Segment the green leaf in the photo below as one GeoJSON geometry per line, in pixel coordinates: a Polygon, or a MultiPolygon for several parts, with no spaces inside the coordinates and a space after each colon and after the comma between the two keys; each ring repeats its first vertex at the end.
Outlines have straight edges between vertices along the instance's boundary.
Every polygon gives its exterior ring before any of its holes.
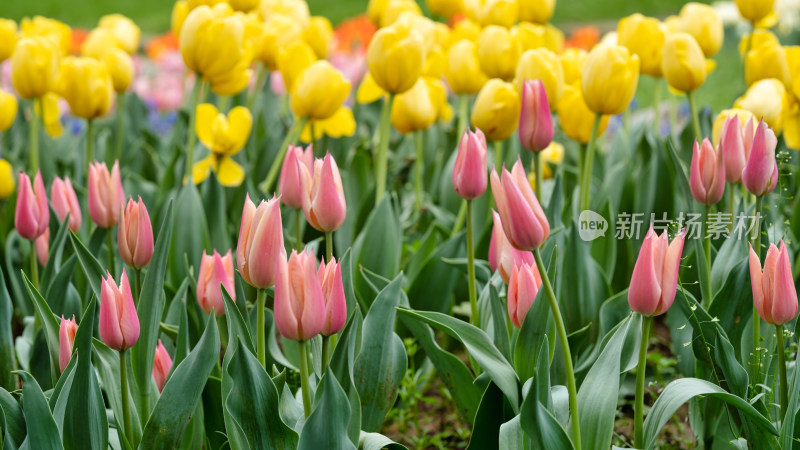
{"type": "Polygon", "coordinates": [[[800,367],[800,352],[797,352],[791,383],[788,388],[789,402],[784,420],[781,426],[779,440],[782,449],[792,449],[794,444],[795,437],[799,435],[798,430],[799,426],[797,413],[800,408],[800,370],[797,369],[800,367]]]}
{"type": "Polygon", "coordinates": [[[347,450],[356,448],[347,435],[350,410],[348,398],[329,368],[324,375],[316,392],[315,407],[303,427],[297,449],[304,450],[328,449],[333,450],[347,450]]]}
{"type": "Polygon", "coordinates": [[[536,297],[525,317],[514,347],[514,366],[521,380],[526,380],[536,375],[536,366],[538,358],[538,354],[541,349],[540,343],[545,335],[549,336],[549,342],[555,342],[555,323],[552,318],[549,302],[544,297],[544,289],[540,289],[537,293],[536,297]]]}
{"type": "Polygon", "coordinates": [[[169,248],[169,279],[171,285],[177,285],[184,277],[187,268],[185,264],[186,258],[191,266],[198,268],[203,251],[209,249],[209,234],[206,216],[200,196],[194,184],[189,183],[182,186],[175,200],[174,216],[181,219],[173,222],[172,242],[169,248]]]}
{"type": "Polygon", "coordinates": [[[92,253],[74,233],[70,232],[70,240],[83,270],[95,295],[99,298],[101,297],[101,289],[102,279],[106,276],[107,272],[93,255],[92,253]]]}
{"type": "Polygon", "coordinates": [[[58,359],[59,351],[59,322],[50,309],[48,305],[33,285],[24,272],[21,272],[28,295],[42,323],[43,330],[45,335],[50,356],[51,375],[55,381],[57,371],[59,367],[58,359]]]}
{"type": "Polygon", "coordinates": [[[14,346],[14,337],[12,333],[13,305],[5,283],[5,278],[2,268],[0,268],[0,387],[12,390],[16,388],[16,381],[12,371],[16,369],[16,360],[14,346]]]}
{"type": "Polygon", "coordinates": [[[351,412],[349,420],[348,433],[350,439],[354,444],[358,444],[361,427],[361,403],[358,391],[355,386],[353,375],[356,356],[360,342],[363,321],[360,310],[357,308],[352,311],[344,329],[338,334],[338,341],[334,349],[330,362],[331,369],[348,397],[351,412]]]}
{"type": "Polygon", "coordinates": [[[229,341],[233,342],[237,337],[241,338],[243,344],[252,352],[256,351],[252,336],[248,327],[234,301],[230,296],[226,289],[221,289],[225,310],[225,315],[228,331],[229,341]]]}
{"type": "MultiPolygon", "coordinates": [[[[385,196],[379,205],[372,210],[361,232],[353,245],[354,267],[362,267],[387,279],[391,279],[399,272],[400,268],[402,249],[402,236],[398,218],[391,203],[390,196],[385,196]]],[[[357,270],[353,279],[355,292],[364,310],[368,310],[370,305],[375,297],[361,271],[357,270]]]]}
{"type": "Polygon", "coordinates": [[[491,448],[496,448],[499,441],[500,428],[505,420],[503,412],[504,408],[504,398],[503,393],[494,382],[489,382],[483,394],[478,411],[475,416],[469,443],[467,450],[479,450],[491,448]]]}
{"type": "Polygon", "coordinates": [[[61,256],[66,239],[68,227],[68,215],[64,221],[60,223],[58,229],[49,245],[49,257],[42,274],[40,286],[45,287],[44,292],[49,292],[50,286],[55,275],[60,272],[60,266],[61,256]]]}
{"type": "Polygon", "coordinates": [[[535,444],[533,448],[543,448],[557,450],[566,450],[573,449],[572,443],[564,428],[546,408],[542,403],[543,399],[539,398],[538,389],[530,388],[523,402],[520,413],[520,422],[525,435],[533,440],[535,444]]]}
{"type": "MultiPolygon", "coordinates": [[[[119,356],[118,351],[109,348],[101,341],[97,339],[92,339],[92,343],[95,357],[95,366],[105,391],[109,406],[113,412],[114,418],[119,418],[123,417],[120,377],[119,356]]],[[[142,428],[142,424],[140,420],[139,414],[131,414],[131,421],[133,440],[135,442],[141,440],[142,428]]],[[[129,405],[134,405],[136,388],[135,383],[129,383],[129,405]]],[[[130,365],[127,370],[131,373],[130,365]]],[[[118,422],[116,426],[122,426],[118,422]]]]}
{"type": "Polygon", "coordinates": [[[12,450],[18,448],[26,436],[26,425],[22,409],[19,404],[9,392],[0,387],[0,428],[2,428],[4,447],[12,450]]]}
{"type": "Polygon", "coordinates": [[[461,273],[459,269],[447,263],[442,259],[452,259],[463,254],[463,233],[439,244],[436,250],[426,260],[420,271],[410,282],[407,292],[411,307],[415,309],[423,309],[445,313],[450,310],[453,291],[461,273]]]}
{"type": "Polygon", "coordinates": [[[27,436],[21,447],[36,449],[63,449],[58,427],[45,397],[38,383],[28,372],[15,372],[22,377],[24,382],[22,390],[22,407],[27,427],[27,436]]]}
{"type": "Polygon", "coordinates": [[[389,450],[407,450],[406,446],[396,443],[387,437],[377,433],[360,432],[358,447],[359,450],[380,450],[384,449],[389,450]]]}
{"type": "Polygon", "coordinates": [[[499,448],[506,450],[523,450],[526,448],[525,437],[521,426],[520,415],[518,415],[501,425],[499,433],[499,448]]]}

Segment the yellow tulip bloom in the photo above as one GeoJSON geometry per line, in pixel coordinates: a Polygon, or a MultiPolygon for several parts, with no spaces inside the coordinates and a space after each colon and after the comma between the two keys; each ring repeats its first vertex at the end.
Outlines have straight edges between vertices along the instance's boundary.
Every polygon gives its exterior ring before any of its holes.
{"type": "Polygon", "coordinates": [[[773,13],[775,0],[736,0],[735,3],[741,15],[752,23],[757,23],[768,16],[773,13]]]}
{"type": "Polygon", "coordinates": [[[112,14],[101,17],[98,28],[108,30],[115,40],[118,46],[128,54],[132,54],[136,52],[139,46],[141,32],[138,26],[130,19],[120,14],[112,14]]]}
{"type": "Polygon", "coordinates": [[[107,67],[104,63],[89,57],[74,57],[70,56],[63,59],[60,66],[60,74],[57,91],[68,103],[73,114],[86,119],[91,119],[103,116],[109,112],[114,96],[113,83],[107,67]]]}
{"type": "Polygon", "coordinates": [[[576,48],[569,48],[560,54],[560,59],[564,76],[564,83],[572,85],[581,83],[582,71],[585,62],[589,54],[585,50],[576,48]]]}
{"type": "Polygon", "coordinates": [[[59,21],[41,16],[36,16],[32,18],[23,18],[20,24],[21,35],[25,37],[46,37],[54,42],[60,51],[61,55],[65,56],[70,53],[72,42],[72,33],[70,27],[59,21]]]}
{"type": "Polygon", "coordinates": [[[520,44],[522,52],[533,49],[544,47],[551,51],[556,52],[560,51],[564,41],[564,36],[562,32],[551,25],[542,25],[524,22],[522,22],[511,28],[512,33],[515,35],[520,44]]]}
{"type": "Polygon", "coordinates": [[[774,79],[765,79],[757,82],[750,86],[745,94],[734,102],[734,108],[744,109],[750,112],[757,118],[762,118],[773,130],[776,134],[780,134],[783,124],[784,114],[788,107],[788,98],[784,85],[780,80],[774,79]]]}
{"type": "Polygon", "coordinates": [[[668,36],[663,48],[662,71],[664,77],[671,87],[681,92],[692,92],[701,86],[705,81],[707,74],[706,60],[700,47],[692,36],[686,33],[675,33],[668,36]]]}
{"type": "Polygon", "coordinates": [[[50,92],[41,97],[41,109],[38,103],[35,107],[36,114],[41,117],[45,130],[50,137],[55,138],[59,137],[63,132],[63,128],[61,122],[61,112],[59,106],[60,97],[54,92],[50,92]]]}
{"type": "Polygon", "coordinates": [[[17,25],[13,20],[0,18],[0,63],[11,57],[17,40],[17,25]]]}
{"type": "Polygon", "coordinates": [[[291,108],[296,117],[317,120],[329,119],[342,105],[350,93],[350,83],[338,69],[334,68],[328,61],[322,60],[313,63],[297,77],[291,99],[291,108]]]}
{"type": "Polygon", "coordinates": [[[15,176],[13,168],[9,162],[4,159],[0,159],[0,199],[7,199],[14,193],[15,187],[15,176]]]}
{"type": "MultiPolygon", "coordinates": [[[[558,103],[556,108],[559,119],[560,127],[569,138],[577,142],[585,144],[589,142],[595,118],[595,114],[587,105],[583,98],[582,90],[579,83],[565,86],[564,91],[558,103]]],[[[604,132],[608,124],[609,116],[603,115],[598,127],[598,136],[604,132]]]]}
{"type": "Polygon", "coordinates": [[[309,26],[303,31],[302,36],[303,40],[312,48],[319,59],[323,59],[327,58],[334,36],[333,29],[331,23],[327,18],[320,16],[315,16],[310,19],[309,26]]]}
{"type": "Polygon", "coordinates": [[[0,89],[0,132],[8,130],[15,120],[18,108],[18,103],[15,96],[0,89]]]}
{"type": "Polygon", "coordinates": [[[59,71],[60,51],[52,39],[45,37],[26,37],[19,40],[12,56],[11,63],[11,74],[14,87],[20,97],[27,99],[41,97],[53,89],[57,80],[59,71]]]}
{"type": "Polygon", "coordinates": [[[508,28],[515,24],[519,16],[519,6],[517,0],[463,0],[464,13],[471,19],[483,26],[496,25],[508,28]]]}
{"type": "Polygon", "coordinates": [[[513,79],[521,51],[519,42],[516,37],[509,29],[494,25],[490,25],[483,30],[478,41],[478,57],[481,69],[489,78],[499,78],[505,80],[513,79]]]}
{"type": "Polygon", "coordinates": [[[171,14],[171,30],[174,35],[178,37],[180,36],[183,24],[190,11],[188,4],[186,0],[178,0],[174,5],[171,14]]]}
{"type": "Polygon", "coordinates": [[[488,81],[479,92],[474,103],[471,118],[471,124],[483,131],[487,139],[495,141],[503,141],[512,135],[518,124],[521,105],[520,96],[514,85],[496,78],[488,81]]]}
{"type": "Polygon", "coordinates": [[[422,73],[425,57],[425,47],[421,35],[415,30],[401,23],[392,26],[380,29],[372,38],[367,54],[367,62],[370,74],[378,86],[390,93],[398,94],[411,89],[422,73]]]}
{"type": "Polygon", "coordinates": [[[281,73],[286,90],[290,94],[294,92],[295,82],[302,72],[312,65],[317,59],[313,49],[303,41],[294,41],[279,51],[277,62],[278,71],[281,73]]]}
{"type": "Polygon", "coordinates": [[[239,186],[244,179],[244,170],[231,157],[240,151],[246,143],[249,137],[252,125],[252,115],[247,108],[240,106],[234,107],[227,115],[220,113],[214,105],[206,103],[198,106],[196,112],[196,121],[195,130],[200,141],[212,152],[210,156],[193,164],[193,177],[195,184],[199,184],[206,179],[211,171],[216,172],[220,183],[225,186],[239,186]]]}
{"type": "Polygon", "coordinates": [[[657,19],[643,16],[637,13],[620,20],[617,28],[618,42],[640,58],[640,73],[655,77],[662,77],[662,49],[666,36],[662,25],[657,19]]]}
{"type": "Polygon", "coordinates": [[[309,25],[310,15],[307,3],[303,0],[261,0],[259,11],[262,18],[267,19],[273,15],[279,14],[290,17],[304,29],[309,25]]]}
{"type": "Polygon", "coordinates": [[[527,80],[541,80],[545,86],[547,96],[551,109],[555,109],[564,89],[564,80],[563,69],[559,57],[548,49],[542,48],[525,51],[520,58],[517,67],[514,82],[517,89],[521,94],[523,83],[527,80]]]}
{"type": "Polygon", "coordinates": [[[746,56],[745,61],[745,79],[748,86],[762,79],[775,78],[781,81],[786,87],[791,87],[792,83],[792,79],[787,61],[785,49],[779,45],[764,44],[749,51],[746,56]]]}
{"type": "Polygon", "coordinates": [[[722,46],[724,35],[723,24],[716,12],[711,6],[704,4],[691,2],[684,5],[681,10],[679,15],[681,22],[683,31],[693,36],[702,50],[706,58],[710,58],[716,54],[722,46]]]}
{"type": "Polygon", "coordinates": [[[555,10],[556,0],[519,0],[519,20],[539,24],[546,24],[551,18],[555,10]]]}
{"type": "Polygon", "coordinates": [[[615,45],[598,44],[588,55],[583,68],[582,79],[583,98],[590,109],[596,113],[605,114],[620,114],[628,107],[636,91],[639,73],[639,57],[629,52],[627,48],[615,45]]]}
{"type": "Polygon", "coordinates": [[[301,39],[303,31],[300,25],[287,16],[279,15],[273,15],[266,19],[262,27],[262,33],[255,53],[257,58],[271,71],[277,70],[277,58],[280,50],[292,42],[301,39]]]}
{"type": "Polygon", "coordinates": [[[324,136],[335,138],[346,136],[351,136],[355,133],[356,127],[356,123],[351,109],[343,105],[329,118],[322,120],[311,120],[306,123],[300,136],[302,142],[309,143],[324,136]]]}
{"type": "Polygon", "coordinates": [[[478,59],[477,48],[476,44],[470,40],[463,39],[450,47],[447,55],[446,78],[451,89],[457,94],[476,94],[480,89],[488,80],[487,76],[481,71],[478,59]]]}

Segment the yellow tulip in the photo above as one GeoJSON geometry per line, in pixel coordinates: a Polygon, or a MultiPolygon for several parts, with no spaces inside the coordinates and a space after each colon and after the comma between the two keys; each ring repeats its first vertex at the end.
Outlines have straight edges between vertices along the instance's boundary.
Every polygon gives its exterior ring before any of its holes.
{"type": "Polygon", "coordinates": [[[52,39],[44,37],[25,37],[18,41],[11,60],[12,81],[15,89],[20,97],[27,99],[40,97],[52,90],[58,77],[60,55],[60,51],[52,39]]]}
{"type": "Polygon", "coordinates": [[[458,13],[462,12],[463,7],[462,0],[426,0],[426,4],[430,12],[435,15],[448,19],[458,13]]]}
{"type": "Polygon", "coordinates": [[[754,117],[761,118],[778,134],[781,132],[783,123],[783,116],[788,107],[788,98],[785,87],[781,81],[776,79],[764,79],[753,84],[742,97],[738,98],[734,104],[734,108],[744,109],[752,113],[754,117]]]}
{"type": "Polygon", "coordinates": [[[748,86],[762,79],[774,78],[780,80],[786,87],[791,87],[792,83],[792,79],[787,61],[787,57],[784,48],[779,45],[770,45],[766,44],[753,49],[748,52],[745,61],[745,79],[748,86]]]}
{"type": "Polygon", "coordinates": [[[396,94],[404,92],[412,88],[421,74],[425,60],[425,47],[421,35],[416,31],[402,24],[380,29],[372,38],[367,54],[367,62],[369,71],[377,85],[387,92],[396,94]]]}
{"type": "Polygon", "coordinates": [[[8,130],[13,123],[17,114],[18,106],[17,100],[15,96],[0,89],[0,132],[8,130]]]}
{"type": "Polygon", "coordinates": [[[470,18],[483,26],[496,25],[508,28],[516,23],[519,15],[519,6],[517,0],[463,0],[463,6],[465,14],[470,18]]]}
{"type": "Polygon", "coordinates": [[[251,12],[245,13],[237,10],[232,16],[241,21],[244,27],[244,42],[246,47],[251,47],[246,51],[254,57],[255,52],[260,44],[263,30],[263,24],[259,16],[256,12],[251,12]]]}
{"type": "Polygon", "coordinates": [[[524,52],[520,58],[516,70],[514,82],[517,89],[521,94],[523,83],[527,80],[541,80],[544,84],[551,109],[555,108],[562,94],[564,86],[564,79],[563,70],[560,59],[556,54],[545,48],[539,48],[524,52]]]}
{"type": "Polygon", "coordinates": [[[775,0],[736,0],[735,3],[741,15],[752,23],[756,23],[773,13],[775,0]]]}
{"type": "Polygon", "coordinates": [[[509,29],[494,25],[490,25],[483,30],[478,41],[478,57],[481,69],[485,74],[491,78],[499,78],[505,80],[509,80],[514,77],[521,50],[519,42],[509,29]]]}
{"type": "Polygon", "coordinates": [[[663,23],[665,27],[668,34],[671,33],[683,32],[683,25],[682,21],[680,17],[675,15],[671,15],[664,19],[663,23]]]}
{"type": "MultiPolygon", "coordinates": [[[[573,140],[585,144],[589,142],[595,118],[595,113],[588,107],[583,98],[582,90],[579,83],[565,86],[564,91],[557,105],[557,112],[559,119],[559,124],[566,135],[573,140]]],[[[605,115],[600,120],[598,131],[598,136],[604,132],[609,120],[609,116],[605,115]]]]}
{"type": "Polygon", "coordinates": [[[560,59],[564,77],[565,84],[580,84],[581,80],[583,66],[589,54],[584,49],[574,48],[569,48],[560,54],[560,59]]]}
{"type": "Polygon", "coordinates": [[[540,24],[546,24],[551,18],[555,10],[556,0],[519,0],[519,20],[522,21],[540,24]]]}
{"type": "Polygon", "coordinates": [[[734,109],[725,109],[718,114],[714,120],[712,128],[712,142],[715,147],[718,145],[724,123],[730,117],[737,117],[743,127],[749,119],[753,118],[753,114],[747,110],[732,108],[734,109]]]}
{"type": "Polygon", "coordinates": [[[447,59],[440,46],[437,46],[427,51],[425,60],[421,76],[425,77],[442,78],[445,74],[445,67],[447,64],[447,59]]]}
{"type": "Polygon", "coordinates": [[[63,132],[63,128],[61,122],[61,113],[59,105],[60,97],[54,92],[49,92],[41,98],[41,109],[38,103],[35,107],[36,114],[40,116],[47,134],[53,138],[59,137],[63,132]]]}
{"type": "Polygon", "coordinates": [[[23,18],[20,24],[20,30],[23,37],[35,37],[37,36],[46,37],[52,40],[60,50],[62,57],[70,53],[72,42],[72,35],[70,27],[60,21],[36,15],[33,19],[23,18]]]}
{"type": "Polygon", "coordinates": [[[114,37],[119,46],[128,54],[132,54],[136,52],[139,46],[141,32],[138,26],[130,19],[120,14],[112,14],[101,17],[98,27],[109,31],[114,37]]]}
{"type": "Polygon", "coordinates": [[[304,29],[308,26],[310,19],[310,15],[307,3],[303,0],[261,0],[259,7],[259,11],[262,18],[267,19],[273,15],[278,14],[290,17],[304,29]]]}
{"type": "Polygon", "coordinates": [[[686,33],[676,33],[668,35],[663,48],[662,71],[664,77],[671,87],[681,92],[691,92],[703,85],[707,75],[707,65],[702,51],[694,38],[686,33]]]}
{"type": "Polygon", "coordinates": [[[277,62],[277,66],[278,70],[281,74],[287,92],[291,94],[294,90],[295,82],[303,71],[312,65],[317,59],[315,54],[311,47],[303,41],[294,41],[279,51],[277,62]]]}
{"type": "Polygon", "coordinates": [[[790,98],[787,109],[784,113],[783,128],[783,136],[787,147],[796,150],[800,150],[800,105],[795,97],[789,96],[790,98]]]}
{"type": "Polygon", "coordinates": [[[744,35],[740,40],[738,48],[740,55],[744,56],[747,51],[759,48],[765,45],[780,45],[780,41],[776,35],[770,31],[765,29],[755,29],[752,33],[744,35]]]}
{"type": "Polygon", "coordinates": [[[468,40],[464,39],[451,46],[447,55],[447,63],[446,78],[451,89],[457,94],[476,94],[488,79],[485,74],[481,71],[478,59],[477,48],[476,44],[468,40]]]}
{"type": "Polygon", "coordinates": [[[784,49],[791,82],[791,92],[795,97],[800,98],[800,46],[786,46],[784,49]]]}
{"type": "Polygon", "coordinates": [[[724,35],[723,24],[716,12],[711,6],[699,3],[691,2],[683,6],[680,12],[680,17],[683,31],[693,36],[702,50],[706,58],[714,56],[719,50],[722,45],[724,35]]]}
{"type": "Polygon", "coordinates": [[[223,3],[229,3],[228,0],[188,0],[188,7],[190,11],[198,7],[203,6],[213,7],[218,4],[223,3]]]}
{"type": "Polygon", "coordinates": [[[385,10],[389,0],[369,0],[366,13],[369,19],[376,25],[380,25],[381,19],[385,10]]]}
{"type": "Polygon", "coordinates": [[[521,104],[519,94],[512,84],[496,78],[488,81],[479,92],[475,100],[471,116],[471,124],[483,131],[487,139],[495,141],[503,141],[512,135],[518,124],[521,104]]]}
{"type": "Polygon", "coordinates": [[[236,11],[249,12],[255,10],[260,5],[260,0],[228,0],[232,8],[236,11]]]}
{"type": "Polygon", "coordinates": [[[133,62],[131,56],[122,49],[118,42],[111,33],[111,32],[104,28],[97,28],[91,31],[82,45],[81,50],[82,54],[99,60],[105,63],[111,76],[115,91],[118,93],[125,92],[128,88],[132,80],[134,73],[133,62]]]}
{"type": "Polygon", "coordinates": [[[287,16],[277,14],[267,18],[262,27],[262,32],[259,43],[256,49],[256,57],[271,71],[277,70],[277,58],[280,50],[292,42],[300,39],[303,33],[301,26],[287,16]]]}
{"type": "Polygon", "coordinates": [[[596,113],[605,114],[621,114],[628,106],[636,91],[639,73],[639,57],[629,52],[625,47],[600,44],[594,47],[588,55],[584,64],[582,75],[583,98],[590,109],[596,113]]]}
{"type": "Polygon", "coordinates": [[[195,131],[199,139],[212,153],[209,157],[195,163],[193,167],[193,181],[198,184],[205,180],[212,170],[217,173],[218,179],[223,186],[239,186],[244,179],[244,170],[231,157],[240,151],[246,143],[249,137],[252,125],[252,115],[246,107],[238,106],[230,110],[227,116],[218,111],[213,104],[205,103],[197,106],[195,131]]]}
{"type": "Polygon", "coordinates": [[[564,39],[563,33],[559,30],[551,25],[541,25],[525,22],[521,22],[511,29],[519,41],[522,51],[543,47],[554,52],[558,52],[563,45],[564,39]]]}
{"type": "Polygon", "coordinates": [[[646,17],[637,13],[620,20],[617,28],[618,42],[640,58],[640,73],[655,77],[661,77],[662,48],[665,40],[665,33],[660,22],[654,18],[646,17]]]}
{"type": "Polygon", "coordinates": [[[178,0],[174,5],[172,10],[171,17],[171,30],[174,35],[178,37],[180,36],[183,24],[190,11],[188,4],[186,0],[178,0]]]}
{"type": "Polygon", "coordinates": [[[342,105],[350,93],[350,83],[338,69],[334,68],[328,61],[322,60],[311,64],[308,68],[301,72],[296,81],[291,99],[291,108],[295,116],[319,120],[323,120],[332,116],[342,105]]]}
{"type": "Polygon", "coordinates": [[[437,120],[437,108],[432,99],[425,78],[421,76],[410,90],[396,96],[392,104],[391,115],[391,122],[395,129],[401,133],[405,134],[429,128],[437,120]]]}
{"type": "Polygon", "coordinates": [[[13,20],[0,18],[0,63],[11,57],[17,40],[17,25],[13,20]]]}
{"type": "Polygon", "coordinates": [[[104,63],[89,57],[74,57],[70,56],[63,59],[60,66],[60,73],[57,91],[68,103],[73,114],[81,118],[90,119],[96,118],[107,114],[112,104],[114,95],[113,84],[107,68],[104,63]]]}
{"type": "Polygon", "coordinates": [[[404,16],[421,16],[422,14],[420,7],[414,0],[389,0],[381,16],[380,21],[381,27],[386,27],[393,24],[404,16]]]}
{"type": "Polygon", "coordinates": [[[450,37],[449,37],[451,45],[461,40],[466,39],[476,43],[480,36],[482,30],[479,24],[465,17],[464,19],[460,20],[455,24],[450,32],[450,37]]]}
{"type": "Polygon", "coordinates": [[[327,18],[320,16],[315,16],[311,18],[309,25],[302,34],[303,40],[312,48],[319,59],[323,59],[327,58],[334,36],[333,29],[331,23],[327,18]]]}
{"type": "Polygon", "coordinates": [[[307,143],[311,142],[324,136],[335,138],[346,136],[351,136],[355,133],[356,127],[356,123],[351,109],[343,105],[329,118],[322,120],[313,120],[307,122],[300,136],[301,141],[307,143]],[[312,134],[312,127],[313,129],[313,137],[312,134]]]}
{"type": "Polygon", "coordinates": [[[7,199],[14,193],[15,187],[14,171],[10,163],[4,159],[0,159],[0,199],[7,199]]]}

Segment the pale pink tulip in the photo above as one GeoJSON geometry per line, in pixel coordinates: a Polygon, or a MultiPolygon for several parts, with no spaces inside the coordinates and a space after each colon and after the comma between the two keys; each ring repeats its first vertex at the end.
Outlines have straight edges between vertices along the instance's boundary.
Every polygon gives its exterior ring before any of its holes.
{"type": "Polygon", "coordinates": [[[105,163],[97,162],[92,162],[89,167],[88,182],[88,208],[90,217],[100,228],[110,228],[117,224],[125,197],[122,186],[119,168],[119,164],[116,160],[110,174],[105,163]]]}
{"type": "Polygon", "coordinates": [[[539,152],[547,148],[552,141],[554,133],[550,108],[545,87],[541,80],[526,80],[523,85],[521,108],[518,130],[518,136],[522,147],[530,151],[539,152]]]}
{"type": "Polygon", "coordinates": [[[492,272],[498,271],[505,283],[509,284],[509,278],[514,267],[526,264],[533,266],[535,262],[532,252],[519,250],[515,248],[508,240],[503,229],[501,218],[497,212],[492,211],[493,219],[493,226],[488,255],[489,264],[492,272]]]}
{"type": "Polygon", "coordinates": [[[651,226],[644,240],[632,274],[628,295],[629,306],[634,311],[646,316],[654,316],[662,314],[668,310],[673,303],[677,290],[678,275],[685,236],[685,232],[681,231],[669,244],[666,230],[660,237],[655,232],[651,226]]]}
{"type": "Polygon", "coordinates": [[[690,173],[690,190],[695,200],[704,205],[710,205],[719,202],[724,192],[725,182],[725,169],[723,153],[721,147],[715,150],[708,138],[705,138],[700,146],[695,139],[693,150],[690,173]]]}
{"type": "Polygon", "coordinates": [[[49,258],[49,244],[50,232],[48,228],[44,233],[35,239],[34,244],[35,249],[38,261],[41,266],[46,266],[47,262],[49,258]]]}
{"type": "Polygon", "coordinates": [[[73,315],[72,319],[65,319],[62,314],[59,332],[59,363],[60,371],[63,372],[69,363],[71,358],[75,336],[78,327],[76,323],[73,315]]]}
{"type": "Polygon", "coordinates": [[[777,163],[775,156],[775,151],[777,144],[777,139],[774,132],[768,128],[765,122],[762,119],[759,123],[754,136],[752,148],[748,159],[742,173],[742,181],[748,191],[757,196],[762,196],[773,191],[777,184],[779,174],[777,163]]]}
{"type": "Polygon", "coordinates": [[[347,306],[344,291],[340,264],[333,256],[331,260],[326,266],[324,260],[321,262],[318,271],[318,276],[322,289],[325,305],[325,321],[321,333],[326,336],[335,334],[342,330],[347,319],[347,306]]]}
{"type": "Polygon", "coordinates": [[[782,239],[780,245],[780,250],[773,244],[769,246],[762,271],[759,259],[751,245],[749,255],[749,265],[754,303],[757,311],[761,318],[770,324],[781,325],[792,320],[798,313],[798,301],[788,252],[782,239]]]}
{"type": "Polygon", "coordinates": [[[159,338],[155,353],[155,354],[152,372],[152,376],[160,393],[162,392],[168,376],[173,364],[173,362],[169,354],[159,338]]]}
{"type": "Polygon", "coordinates": [[[154,250],[154,243],[152,227],[148,212],[140,196],[137,203],[130,198],[127,205],[122,211],[119,224],[118,237],[118,246],[121,257],[124,262],[135,269],[141,269],[150,263],[154,250]]]}
{"type": "Polygon", "coordinates": [[[49,223],[49,207],[46,193],[42,179],[40,170],[36,175],[32,186],[29,176],[23,172],[19,172],[19,183],[14,221],[15,227],[20,236],[29,240],[34,240],[43,234],[48,229],[49,223]]]}
{"type": "Polygon", "coordinates": [[[293,250],[288,260],[278,259],[275,287],[274,317],[277,329],[282,336],[295,341],[303,341],[311,339],[322,331],[325,326],[326,316],[324,295],[317,271],[314,256],[308,251],[298,253],[293,250]]]}
{"type": "Polygon", "coordinates": [[[243,210],[236,255],[238,269],[245,282],[259,289],[266,289],[274,284],[277,258],[286,259],[284,245],[282,222],[280,208],[280,202],[283,197],[274,198],[267,201],[262,200],[257,208],[247,194],[243,210]]]}
{"type": "Polygon", "coordinates": [[[300,146],[290,145],[282,166],[279,181],[279,191],[281,195],[281,201],[287,206],[294,209],[298,209],[302,207],[303,191],[302,164],[310,172],[314,170],[314,158],[312,145],[307,146],[305,150],[300,146]]]}
{"type": "Polygon", "coordinates": [[[325,159],[316,159],[314,163],[314,169],[313,177],[307,169],[300,170],[303,174],[303,190],[302,209],[308,223],[317,230],[325,232],[332,232],[339,228],[346,218],[347,209],[342,182],[337,164],[330,154],[326,153],[325,159]]]}
{"type": "Polygon", "coordinates": [[[527,313],[535,299],[542,282],[538,269],[535,265],[531,265],[524,263],[520,266],[513,266],[508,284],[507,299],[507,306],[509,317],[515,327],[521,328],[527,313]]]}
{"type": "Polygon", "coordinates": [[[103,280],[101,287],[101,298],[99,318],[99,333],[102,340],[107,346],[115,350],[124,351],[133,346],[139,338],[140,326],[129,283],[125,270],[123,271],[119,288],[109,272],[103,280]]]}
{"type": "Polygon", "coordinates": [[[82,215],[80,205],[76,194],[73,188],[69,176],[64,179],[57,177],[53,180],[51,187],[51,202],[54,209],[59,220],[63,222],[69,213],[69,227],[71,231],[76,232],[80,229],[82,222],[82,215]]]}
{"type": "Polygon", "coordinates": [[[222,285],[234,301],[236,300],[234,285],[234,272],[232,255],[230,249],[223,258],[215,249],[212,257],[203,252],[197,283],[197,296],[198,302],[202,309],[208,314],[213,310],[217,317],[224,315],[225,311],[221,288],[222,285]]]}
{"type": "Polygon", "coordinates": [[[470,200],[482,196],[487,188],[487,144],[484,134],[479,128],[475,132],[466,129],[460,141],[452,174],[452,181],[455,191],[460,197],[470,200]]]}
{"type": "Polygon", "coordinates": [[[742,128],[741,120],[734,116],[726,119],[720,136],[719,145],[724,155],[725,171],[725,175],[727,183],[738,183],[742,181],[742,172],[750,155],[754,136],[754,125],[752,117],[748,120],[744,128],[742,128]]]}
{"type": "Polygon", "coordinates": [[[550,229],[548,220],[535,195],[519,158],[510,173],[506,168],[502,168],[502,182],[496,171],[491,173],[491,184],[494,197],[506,236],[513,246],[518,249],[531,251],[540,247],[545,241],[549,235],[550,229]]]}

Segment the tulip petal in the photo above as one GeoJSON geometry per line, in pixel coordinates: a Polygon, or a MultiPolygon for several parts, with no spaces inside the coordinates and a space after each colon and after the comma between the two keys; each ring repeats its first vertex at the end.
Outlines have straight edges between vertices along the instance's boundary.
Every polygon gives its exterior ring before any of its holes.
{"type": "Polygon", "coordinates": [[[643,315],[648,316],[652,315],[656,312],[661,295],[662,289],[660,285],[662,274],[656,274],[654,263],[655,251],[654,247],[657,243],[658,237],[651,228],[644,240],[631,277],[630,287],[628,291],[628,301],[631,309],[643,315]]]}
{"type": "Polygon", "coordinates": [[[221,185],[227,187],[237,187],[244,181],[245,175],[244,169],[230,157],[222,157],[217,168],[217,176],[221,185]]]}
{"type": "Polygon", "coordinates": [[[797,295],[788,254],[785,244],[781,241],[781,246],[774,279],[774,299],[771,314],[773,322],[778,325],[783,324],[793,319],[797,313],[798,305],[797,295]]]}

